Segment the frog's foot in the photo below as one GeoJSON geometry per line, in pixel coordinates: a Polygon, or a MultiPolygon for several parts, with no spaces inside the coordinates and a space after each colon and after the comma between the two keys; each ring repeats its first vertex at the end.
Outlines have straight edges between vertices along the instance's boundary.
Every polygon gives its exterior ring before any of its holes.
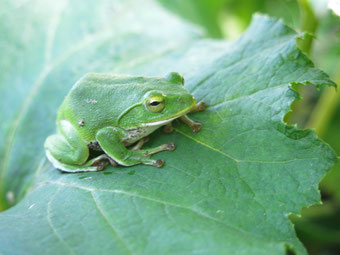
{"type": "Polygon", "coordinates": [[[173,128],[171,123],[168,124],[163,127],[163,132],[168,133],[172,133],[174,130],[174,128],[173,128]]]}
{"type": "Polygon", "coordinates": [[[198,122],[192,120],[186,115],[184,115],[179,118],[179,119],[189,126],[190,127],[192,131],[196,133],[200,131],[202,127],[202,124],[198,122]]]}
{"type": "Polygon", "coordinates": [[[134,151],[139,151],[142,147],[143,145],[149,141],[149,138],[147,137],[143,137],[143,138],[139,140],[136,144],[137,145],[135,145],[129,150],[134,151]]]}
{"type": "Polygon", "coordinates": [[[76,165],[68,164],[60,162],[61,161],[57,159],[48,151],[46,151],[46,155],[49,160],[53,165],[55,168],[63,172],[72,173],[89,172],[93,172],[102,170],[101,167],[95,166],[91,166],[91,164],[86,163],[83,165],[76,165]]]}
{"type": "Polygon", "coordinates": [[[165,162],[165,161],[160,159],[156,160],[155,160],[148,158],[146,159],[141,160],[141,163],[145,165],[149,165],[159,168],[163,167],[163,166],[165,162]]]}
{"type": "Polygon", "coordinates": [[[139,159],[142,164],[149,165],[159,168],[161,168],[164,164],[165,161],[163,160],[156,160],[150,159],[150,156],[159,152],[166,151],[171,151],[175,150],[175,144],[171,142],[172,143],[166,144],[164,144],[154,148],[137,151],[140,153],[139,159]]]}
{"type": "Polygon", "coordinates": [[[157,147],[149,149],[141,150],[142,145],[145,143],[150,140],[149,139],[148,137],[144,137],[130,150],[133,151],[137,151],[141,153],[142,153],[141,161],[143,164],[155,166],[155,167],[160,168],[164,165],[164,160],[156,160],[150,159],[150,156],[159,152],[166,151],[171,151],[175,150],[175,144],[171,142],[172,143],[167,144],[163,144],[157,147]]]}
{"type": "Polygon", "coordinates": [[[156,160],[155,164],[153,164],[153,166],[159,168],[163,167],[163,166],[165,162],[164,160],[156,160]]]}
{"type": "Polygon", "coordinates": [[[174,143],[172,142],[171,142],[167,144],[163,144],[157,147],[150,149],[142,150],[144,151],[146,156],[149,156],[155,154],[159,152],[166,151],[174,151],[176,147],[174,143]]]}
{"type": "Polygon", "coordinates": [[[171,151],[175,149],[174,143],[164,144],[154,148],[140,150],[141,145],[145,140],[141,141],[136,144],[137,148],[134,148],[139,150],[135,151],[127,149],[121,141],[121,137],[128,137],[128,133],[123,129],[115,127],[107,127],[98,131],[96,137],[101,147],[105,153],[107,155],[120,165],[125,166],[131,166],[139,164],[143,164],[158,167],[162,167],[165,161],[161,160],[154,160],[149,157],[156,153],[163,151],[171,151]]]}
{"type": "Polygon", "coordinates": [[[198,102],[191,112],[202,111],[204,111],[206,109],[206,105],[203,101],[199,101],[201,102],[198,102]]]}
{"type": "Polygon", "coordinates": [[[86,163],[86,165],[94,166],[97,167],[97,171],[100,171],[104,169],[107,165],[118,166],[117,162],[116,162],[111,158],[107,155],[105,154],[103,154],[93,159],[86,163]]]}

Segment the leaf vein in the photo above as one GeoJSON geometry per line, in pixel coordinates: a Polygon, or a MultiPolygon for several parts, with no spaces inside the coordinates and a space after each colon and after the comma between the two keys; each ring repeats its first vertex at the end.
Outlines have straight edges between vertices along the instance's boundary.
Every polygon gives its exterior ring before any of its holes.
{"type": "MultiPolygon", "coordinates": [[[[279,43],[273,43],[273,45],[269,47],[263,48],[265,49],[260,48],[258,52],[249,56],[244,56],[244,54],[237,59],[237,60],[231,63],[220,71],[209,74],[198,83],[200,85],[204,84],[205,82],[209,80],[217,74],[223,71],[224,72],[228,69],[244,62],[249,62],[249,60],[258,58],[258,55],[264,55],[263,52],[270,51],[275,48],[281,48],[281,46],[286,44],[290,42],[292,40],[291,36],[285,36],[289,39],[287,40],[280,39],[283,41],[278,44],[279,43]]],[[[194,93],[199,87],[200,86],[195,86],[191,91],[191,93],[194,93]]],[[[225,57],[223,56],[215,60],[217,61],[225,57]]],[[[240,42],[236,40],[235,45],[236,45],[240,42]]],[[[261,40],[258,41],[261,42],[261,40]]],[[[274,41],[276,40],[275,38],[274,41]]]]}
{"type": "Polygon", "coordinates": [[[57,231],[52,222],[51,215],[51,204],[53,201],[55,197],[61,188],[62,187],[58,187],[54,193],[49,200],[47,204],[46,211],[47,209],[46,219],[47,217],[48,224],[52,230],[54,235],[55,235],[60,242],[73,254],[76,254],[73,250],[63,238],[57,233],[57,231]]]}
{"type": "Polygon", "coordinates": [[[223,221],[213,217],[200,211],[193,209],[193,208],[175,204],[170,202],[160,200],[136,194],[121,190],[113,189],[112,190],[108,189],[100,189],[85,187],[80,185],[60,182],[58,181],[48,181],[38,184],[39,185],[46,185],[51,184],[63,186],[76,188],[89,191],[90,192],[105,192],[125,195],[130,197],[134,197],[147,200],[165,205],[171,206],[183,209],[190,211],[195,214],[204,218],[206,218],[216,222],[222,224],[228,228],[241,233],[244,234],[249,235],[262,240],[264,239],[263,237],[251,232],[242,229],[235,226],[230,225],[223,221]]]}
{"type": "Polygon", "coordinates": [[[127,244],[119,234],[118,232],[109,220],[104,211],[100,205],[99,201],[98,200],[94,194],[95,192],[95,190],[91,190],[93,191],[90,191],[91,195],[97,209],[100,213],[107,224],[111,229],[114,234],[117,238],[117,239],[124,247],[129,253],[130,254],[134,254],[130,248],[129,248],[127,244]]]}
{"type": "Polygon", "coordinates": [[[280,88],[284,86],[288,86],[291,84],[289,83],[283,83],[285,84],[280,84],[276,86],[271,87],[267,87],[263,89],[255,91],[256,92],[246,95],[242,96],[238,96],[234,98],[229,99],[221,102],[217,104],[208,106],[206,109],[212,109],[218,107],[227,103],[241,99],[245,99],[255,95],[266,90],[272,89],[276,89],[280,88]]]}
{"type": "Polygon", "coordinates": [[[197,143],[202,145],[208,148],[225,156],[226,157],[231,159],[236,162],[239,162],[239,160],[234,158],[228,154],[221,151],[199,140],[192,137],[176,128],[174,128],[174,130],[185,137],[190,139],[196,142],[197,143]]]}

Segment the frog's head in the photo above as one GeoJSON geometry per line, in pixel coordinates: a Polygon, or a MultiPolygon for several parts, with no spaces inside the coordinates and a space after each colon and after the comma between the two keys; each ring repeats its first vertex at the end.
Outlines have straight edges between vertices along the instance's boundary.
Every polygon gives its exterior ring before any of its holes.
{"type": "Polygon", "coordinates": [[[183,115],[191,111],[196,104],[196,99],[191,95],[189,91],[184,88],[184,80],[182,76],[177,73],[170,73],[164,78],[150,80],[150,84],[146,85],[148,89],[146,93],[142,97],[141,102],[135,105],[124,115],[120,121],[121,125],[132,127],[143,126],[157,126],[162,125],[183,115]]]}

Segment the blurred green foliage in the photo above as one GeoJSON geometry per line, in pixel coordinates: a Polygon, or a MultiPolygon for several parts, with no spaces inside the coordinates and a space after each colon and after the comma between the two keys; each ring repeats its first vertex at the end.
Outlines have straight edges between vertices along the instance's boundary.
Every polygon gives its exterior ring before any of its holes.
{"type": "MultiPolygon", "coordinates": [[[[312,35],[303,40],[298,42],[301,49],[308,54],[318,68],[322,68],[339,86],[340,82],[340,17],[327,8],[327,0],[230,0],[158,0],[167,8],[186,19],[201,26],[209,37],[233,39],[237,38],[246,28],[254,12],[260,12],[276,17],[282,18],[284,22],[298,31],[307,32],[312,35]]],[[[320,184],[324,204],[305,209],[301,213],[302,217],[292,216],[298,235],[312,255],[321,254],[333,255],[340,254],[340,160],[320,184]]],[[[315,128],[317,134],[334,148],[339,156],[340,154],[340,92],[333,89],[326,89],[320,93],[308,86],[298,89],[303,99],[292,106],[293,112],[286,117],[286,121],[290,124],[296,123],[301,128],[315,128]]]]}
{"type": "Polygon", "coordinates": [[[299,7],[296,0],[212,0],[159,0],[164,6],[182,17],[199,25],[205,29],[207,35],[217,38],[229,38],[233,39],[242,33],[246,29],[250,22],[252,15],[256,12],[266,13],[266,14],[283,19],[285,23],[293,27],[297,27],[299,24],[299,7]]]}
{"type": "Polygon", "coordinates": [[[210,1],[206,0],[202,1],[192,0],[171,0],[173,1],[165,0],[159,0],[163,5],[172,11],[186,19],[193,22],[198,24],[205,29],[206,34],[212,37],[219,38],[223,37],[222,30],[219,24],[219,17],[220,13],[223,9],[224,5],[229,0],[216,0],[210,1]]]}

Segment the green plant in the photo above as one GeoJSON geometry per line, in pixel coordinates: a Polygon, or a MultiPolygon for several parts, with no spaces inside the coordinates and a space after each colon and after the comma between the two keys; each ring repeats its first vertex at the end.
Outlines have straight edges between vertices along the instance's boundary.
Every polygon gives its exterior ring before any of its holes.
{"type": "Polygon", "coordinates": [[[298,84],[312,84],[319,88],[335,85],[326,74],[315,68],[296,46],[295,39],[297,34],[278,20],[264,16],[256,16],[247,31],[235,42],[206,39],[201,32],[170,14],[153,1],[137,1],[57,2],[37,0],[36,3],[17,6],[12,2],[5,3],[0,18],[1,46],[5,54],[0,60],[2,75],[0,79],[2,109],[7,109],[2,113],[1,150],[1,209],[16,205],[0,214],[0,253],[11,254],[199,254],[285,254],[287,250],[300,254],[307,254],[296,236],[292,225],[287,216],[292,213],[299,214],[301,208],[321,202],[317,184],[336,160],[335,153],[310,130],[298,130],[293,126],[288,126],[281,121],[299,95],[291,87],[298,84]],[[186,126],[175,122],[175,133],[167,135],[159,131],[151,136],[150,147],[172,140],[179,146],[175,152],[161,154],[167,163],[162,170],[144,166],[109,168],[103,172],[80,174],[62,174],[51,167],[44,157],[43,142],[46,136],[54,132],[56,111],[66,93],[77,79],[88,71],[152,75],[162,75],[171,71],[178,71],[184,75],[187,87],[198,99],[206,102],[208,109],[193,116],[205,126],[200,133],[193,135],[186,126]]]}

